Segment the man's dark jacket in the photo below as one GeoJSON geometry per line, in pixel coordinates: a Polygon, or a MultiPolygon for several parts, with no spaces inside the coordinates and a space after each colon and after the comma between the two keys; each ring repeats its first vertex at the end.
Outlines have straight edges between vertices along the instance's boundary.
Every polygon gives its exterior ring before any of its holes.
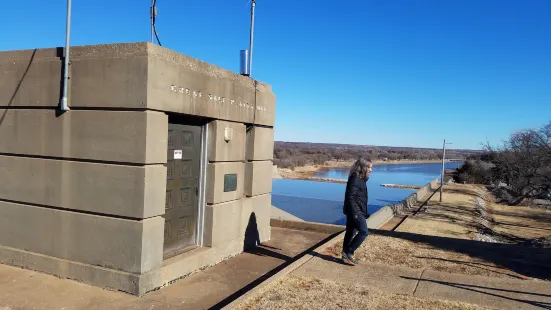
{"type": "Polygon", "coordinates": [[[368,203],[368,194],[366,180],[363,179],[355,175],[349,177],[346,188],[344,205],[343,209],[343,213],[349,216],[358,215],[368,218],[369,216],[367,209],[368,203]]]}

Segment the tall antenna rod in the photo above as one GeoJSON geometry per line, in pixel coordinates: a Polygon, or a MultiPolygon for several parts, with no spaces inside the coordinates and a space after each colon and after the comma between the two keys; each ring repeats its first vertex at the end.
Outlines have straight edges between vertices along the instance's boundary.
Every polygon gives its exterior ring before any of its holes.
{"type": "Polygon", "coordinates": [[[154,25],[155,14],[155,10],[154,6],[155,4],[155,0],[152,0],[151,6],[150,9],[150,17],[151,21],[150,28],[150,39],[151,43],[153,43],[154,25]]]}
{"type": "Polygon", "coordinates": [[[253,75],[252,74],[252,68],[253,50],[254,30],[254,16],[255,12],[256,0],[251,0],[251,17],[250,36],[249,55],[249,76],[253,75]]]}

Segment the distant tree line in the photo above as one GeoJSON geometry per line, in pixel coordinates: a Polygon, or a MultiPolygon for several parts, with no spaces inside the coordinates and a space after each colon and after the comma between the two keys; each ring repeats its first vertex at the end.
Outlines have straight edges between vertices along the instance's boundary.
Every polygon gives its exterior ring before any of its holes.
{"type": "MultiPolygon", "coordinates": [[[[274,149],[274,164],[282,168],[292,168],[308,165],[322,165],[329,161],[351,161],[356,159],[360,156],[374,160],[387,160],[391,161],[400,160],[441,160],[443,151],[438,149],[418,148],[395,147],[373,146],[345,145],[339,144],[306,143],[298,142],[282,142],[276,141],[274,149]]],[[[462,150],[446,150],[446,158],[453,159],[464,159],[471,155],[477,154],[480,151],[462,150]]]]}
{"type": "Polygon", "coordinates": [[[551,199],[551,122],[539,128],[519,131],[513,134],[499,146],[495,147],[487,143],[482,154],[469,157],[463,166],[457,169],[454,178],[456,182],[467,183],[486,184],[492,186],[500,198],[512,204],[517,204],[525,198],[534,199],[538,198],[545,199],[551,199]]]}

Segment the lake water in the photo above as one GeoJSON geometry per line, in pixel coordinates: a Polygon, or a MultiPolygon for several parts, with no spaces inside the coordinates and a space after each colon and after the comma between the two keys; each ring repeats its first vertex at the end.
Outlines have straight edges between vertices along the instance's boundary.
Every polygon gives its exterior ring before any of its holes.
{"type": "MultiPolygon", "coordinates": [[[[341,225],[345,223],[345,217],[342,212],[343,203],[346,184],[318,182],[301,180],[279,179],[273,179],[272,205],[307,221],[341,225]]],[[[415,191],[413,190],[381,187],[380,184],[401,184],[423,186],[436,178],[440,178],[441,164],[436,163],[432,164],[422,164],[374,165],[372,173],[368,182],[369,197],[368,208],[371,214],[386,205],[399,202],[415,191]]],[[[336,168],[319,172],[314,176],[347,180],[348,169],[336,168]]],[[[445,165],[445,170],[454,169],[460,166],[463,162],[452,162],[445,165]]]]}

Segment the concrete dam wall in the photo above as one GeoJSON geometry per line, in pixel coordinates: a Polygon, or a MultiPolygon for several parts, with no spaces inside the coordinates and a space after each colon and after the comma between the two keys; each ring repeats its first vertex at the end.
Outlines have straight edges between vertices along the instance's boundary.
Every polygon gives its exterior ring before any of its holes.
{"type": "Polygon", "coordinates": [[[386,223],[396,215],[400,215],[404,214],[406,210],[408,210],[413,207],[416,203],[421,202],[422,197],[423,197],[428,193],[437,189],[439,183],[438,179],[434,179],[434,180],[428,183],[414,193],[413,193],[400,202],[396,204],[392,204],[385,206],[370,216],[367,222],[369,228],[375,229],[380,227],[386,223]]]}

